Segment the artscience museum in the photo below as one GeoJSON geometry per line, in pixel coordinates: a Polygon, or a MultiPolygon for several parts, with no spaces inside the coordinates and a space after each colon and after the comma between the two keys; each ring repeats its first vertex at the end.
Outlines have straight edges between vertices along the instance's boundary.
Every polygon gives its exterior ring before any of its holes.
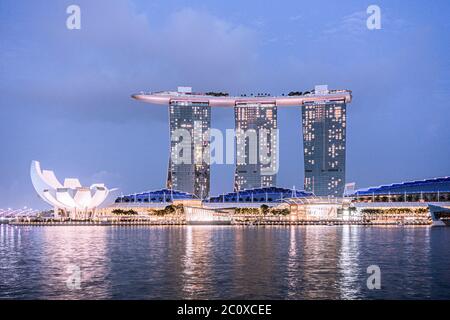
{"type": "Polygon", "coordinates": [[[83,187],[77,178],[66,178],[63,184],[57,179],[53,171],[49,170],[42,170],[39,161],[32,161],[30,172],[32,183],[39,196],[46,202],[53,207],[55,216],[68,217],[72,219],[84,219],[92,217],[95,213],[97,208],[106,200],[111,191],[116,189],[109,189],[102,183],[97,183],[93,184],[89,187],[83,187]]]}

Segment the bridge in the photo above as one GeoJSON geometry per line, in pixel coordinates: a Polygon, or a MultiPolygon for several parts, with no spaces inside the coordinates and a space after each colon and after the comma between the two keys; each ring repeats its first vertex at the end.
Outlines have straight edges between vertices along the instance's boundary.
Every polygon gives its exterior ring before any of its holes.
{"type": "Polygon", "coordinates": [[[23,218],[36,217],[38,213],[42,212],[41,211],[30,208],[25,207],[21,209],[11,209],[13,208],[1,209],[0,207],[0,221],[8,221],[13,220],[17,218],[23,218]]]}

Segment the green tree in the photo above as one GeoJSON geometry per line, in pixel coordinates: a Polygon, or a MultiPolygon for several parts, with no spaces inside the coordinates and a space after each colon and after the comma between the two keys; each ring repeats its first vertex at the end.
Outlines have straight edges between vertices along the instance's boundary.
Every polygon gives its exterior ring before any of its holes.
{"type": "Polygon", "coordinates": [[[131,210],[114,209],[113,211],[112,209],[112,213],[116,215],[136,215],[138,214],[135,210],[129,209],[131,210]]]}
{"type": "Polygon", "coordinates": [[[165,210],[167,214],[172,214],[176,212],[176,205],[175,207],[172,203],[171,205],[166,206],[164,210],[165,210]]]}

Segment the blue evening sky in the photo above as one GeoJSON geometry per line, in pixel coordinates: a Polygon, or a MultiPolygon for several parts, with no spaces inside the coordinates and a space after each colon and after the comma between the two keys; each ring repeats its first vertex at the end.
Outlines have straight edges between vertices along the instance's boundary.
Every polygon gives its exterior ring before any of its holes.
{"type": "MultiPolygon", "coordinates": [[[[43,167],[53,169],[59,178],[77,176],[84,185],[104,181],[109,187],[119,187],[124,194],[159,188],[165,185],[169,142],[167,108],[140,103],[129,98],[133,92],[174,89],[179,85],[190,85],[197,91],[220,90],[235,94],[255,92],[285,93],[294,90],[305,91],[317,84],[328,84],[331,88],[352,90],[354,99],[348,107],[347,182],[355,181],[359,187],[416,179],[450,175],[450,19],[450,1],[434,1],[177,1],[109,0],[31,1],[1,0],[0,8],[0,207],[46,206],[35,194],[28,175],[31,159],[40,160],[43,167]],[[81,6],[81,30],[68,30],[66,9],[71,3],[81,6]],[[375,4],[381,8],[381,30],[367,30],[367,6],[375,4]]],[[[280,145],[280,166],[278,186],[303,188],[303,166],[300,109],[279,109],[280,145]]],[[[234,165],[214,165],[212,169],[212,195],[231,191],[234,165]]],[[[233,109],[213,109],[212,127],[223,129],[234,127],[233,109]]]]}

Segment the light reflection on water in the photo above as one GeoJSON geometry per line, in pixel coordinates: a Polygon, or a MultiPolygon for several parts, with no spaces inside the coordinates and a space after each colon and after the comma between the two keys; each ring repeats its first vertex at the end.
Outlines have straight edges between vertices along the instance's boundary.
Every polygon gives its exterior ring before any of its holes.
{"type": "Polygon", "coordinates": [[[450,228],[408,227],[312,226],[270,227],[191,226],[179,227],[16,227],[0,224],[0,298],[37,299],[328,299],[385,299],[404,298],[408,299],[427,298],[450,299],[449,250],[450,228]],[[382,290],[370,290],[366,288],[367,266],[378,265],[382,273],[382,290]],[[80,290],[69,289],[66,284],[69,274],[66,269],[71,263],[80,266],[82,273],[80,290]]]}
{"type": "Polygon", "coordinates": [[[364,284],[359,280],[358,273],[359,270],[358,259],[359,252],[358,247],[358,235],[361,228],[353,228],[350,226],[342,226],[340,253],[338,263],[338,269],[340,272],[340,278],[337,285],[339,290],[341,299],[357,299],[361,291],[364,284]]]}

